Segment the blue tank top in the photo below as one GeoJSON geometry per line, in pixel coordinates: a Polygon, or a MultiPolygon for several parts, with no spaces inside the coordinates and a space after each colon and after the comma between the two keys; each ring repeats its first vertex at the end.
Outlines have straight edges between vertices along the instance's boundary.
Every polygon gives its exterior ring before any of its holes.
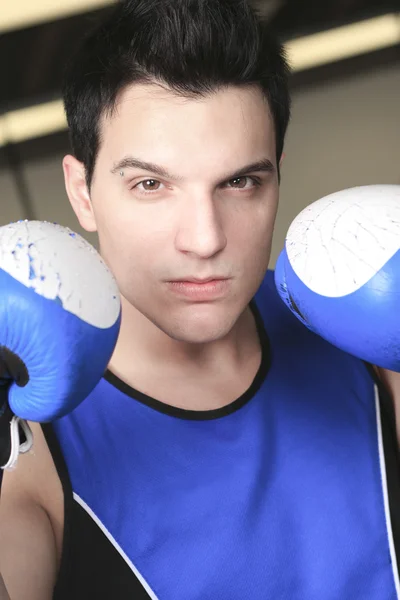
{"type": "Polygon", "coordinates": [[[400,597],[381,423],[381,410],[377,386],[367,366],[312,334],[290,314],[276,294],[272,275],[269,271],[252,304],[264,353],[260,369],[248,392],[223,410],[196,412],[174,409],[129,388],[111,374],[107,374],[88,398],[71,414],[58,421],[45,431],[64,486],[66,505],[63,559],[55,598],[80,598],[78,590],[87,585],[84,598],[147,598],[166,600],[393,600],[400,597]]]}

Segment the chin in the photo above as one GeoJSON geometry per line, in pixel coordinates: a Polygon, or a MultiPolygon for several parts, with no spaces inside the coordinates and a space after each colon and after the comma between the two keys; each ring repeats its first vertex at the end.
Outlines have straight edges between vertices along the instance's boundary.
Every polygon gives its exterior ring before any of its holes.
{"type": "Polygon", "coordinates": [[[234,326],[239,317],[240,313],[232,315],[226,314],[222,315],[218,314],[214,315],[193,315],[192,318],[186,316],[186,318],[179,318],[161,327],[168,336],[177,341],[194,344],[205,344],[214,342],[222,339],[227,336],[234,326]]]}
{"type": "Polygon", "coordinates": [[[222,333],[219,331],[206,331],[208,332],[200,331],[199,332],[193,331],[186,331],[184,332],[171,332],[170,337],[175,340],[183,343],[195,345],[203,345],[210,344],[224,338],[227,332],[222,333]]]}

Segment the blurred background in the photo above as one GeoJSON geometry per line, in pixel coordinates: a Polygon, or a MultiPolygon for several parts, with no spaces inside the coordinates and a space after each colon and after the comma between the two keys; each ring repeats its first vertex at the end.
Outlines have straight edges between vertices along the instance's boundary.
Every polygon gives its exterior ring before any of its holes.
{"type": "MultiPolygon", "coordinates": [[[[400,0],[253,0],[258,9],[271,24],[286,44],[292,66],[293,116],[287,140],[282,182],[281,201],[273,249],[272,267],[283,244],[286,231],[292,219],[308,204],[329,193],[352,186],[379,183],[400,183],[400,0]]],[[[0,71],[2,78],[0,86],[0,225],[23,218],[55,221],[82,233],[69,205],[63,185],[61,161],[69,146],[60,96],[63,67],[77,41],[87,29],[110,10],[113,0],[0,0],[0,71]]],[[[96,238],[86,236],[94,244],[96,238]]]]}

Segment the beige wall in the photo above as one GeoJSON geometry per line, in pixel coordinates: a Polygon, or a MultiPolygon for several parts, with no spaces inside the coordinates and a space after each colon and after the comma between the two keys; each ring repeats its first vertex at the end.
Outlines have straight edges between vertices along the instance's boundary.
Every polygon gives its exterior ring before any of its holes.
{"type": "Polygon", "coordinates": [[[4,169],[0,169],[0,224],[3,224],[18,220],[24,217],[22,209],[17,200],[17,197],[15,191],[14,183],[9,173],[4,169]]]}
{"type": "MultiPolygon", "coordinates": [[[[352,186],[377,183],[400,183],[400,65],[330,83],[296,91],[293,100],[293,117],[288,136],[282,182],[280,210],[278,216],[272,258],[272,266],[284,241],[285,233],[291,221],[306,205],[331,192],[352,186]]],[[[64,192],[61,166],[62,154],[40,162],[32,161],[24,167],[38,219],[62,223],[80,231],[64,192]]],[[[0,173],[1,204],[0,209],[0,222],[5,223],[22,217],[11,178],[3,169],[0,173]]]]}
{"type": "Polygon", "coordinates": [[[280,208],[276,228],[273,251],[273,261],[283,244],[286,231],[292,219],[307,205],[323,196],[338,190],[355,186],[381,183],[400,184],[400,64],[377,72],[353,77],[344,81],[299,91],[294,95],[293,117],[288,136],[286,148],[286,157],[283,169],[280,208]]]}
{"type": "MultiPolygon", "coordinates": [[[[96,237],[85,232],[81,229],[71,208],[65,192],[62,169],[62,163],[63,153],[37,161],[31,160],[23,165],[24,175],[29,191],[35,216],[39,220],[59,223],[69,227],[85,236],[91,243],[96,244],[96,237]]],[[[10,176],[5,170],[0,170],[0,188],[1,192],[0,223],[4,224],[24,217],[22,210],[19,206],[15,185],[10,176]]]]}

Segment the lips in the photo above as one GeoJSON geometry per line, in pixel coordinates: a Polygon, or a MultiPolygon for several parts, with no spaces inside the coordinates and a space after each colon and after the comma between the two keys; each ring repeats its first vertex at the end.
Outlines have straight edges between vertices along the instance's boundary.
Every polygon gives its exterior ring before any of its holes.
{"type": "Polygon", "coordinates": [[[188,300],[196,302],[206,302],[224,298],[229,293],[230,287],[230,279],[213,276],[214,277],[201,279],[192,277],[187,279],[171,281],[167,283],[171,292],[188,300]]]}

